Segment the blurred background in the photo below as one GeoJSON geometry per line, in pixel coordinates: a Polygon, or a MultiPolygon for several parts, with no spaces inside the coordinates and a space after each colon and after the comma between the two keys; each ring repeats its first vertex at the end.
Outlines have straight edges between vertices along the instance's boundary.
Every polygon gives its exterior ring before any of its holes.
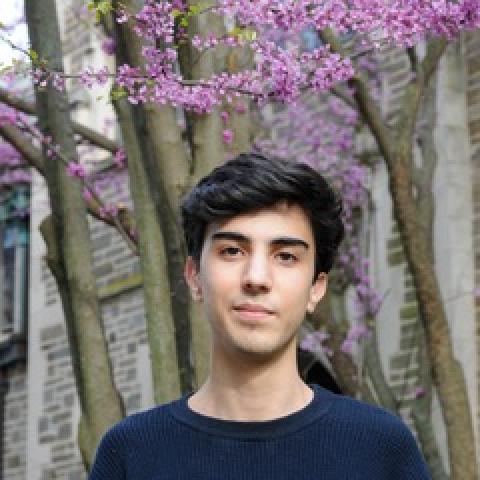
{"type": "Polygon", "coordinates": [[[299,331],[298,364],[304,380],[381,406],[402,417],[413,432],[435,478],[477,479],[479,443],[480,203],[480,31],[462,27],[449,40],[429,34],[410,43],[377,40],[372,32],[321,30],[247,26],[234,16],[209,13],[205,2],[169,2],[176,56],[166,60],[157,53],[166,51],[161,35],[154,41],[142,30],[149,20],[135,18],[144,2],[61,0],[12,1],[2,3],[0,27],[0,478],[11,480],[85,479],[100,437],[108,427],[126,415],[164,403],[199,387],[207,376],[209,331],[202,312],[191,302],[182,274],[185,255],[178,208],[183,194],[212,167],[245,150],[307,163],[322,172],[342,196],[347,235],[329,278],[329,293],[299,331]],[[144,89],[127,75],[115,77],[116,67],[129,64],[151,72],[168,61],[189,85],[222,72],[232,75],[252,68],[268,56],[253,55],[248,43],[261,36],[279,47],[264,76],[263,91],[271,87],[273,93],[258,101],[257,94],[241,92],[214,104],[207,114],[181,95],[173,102],[152,72],[144,89]],[[284,79],[280,90],[276,67],[293,68],[281,52],[317,53],[328,43],[331,51],[350,59],[356,73],[347,79],[329,71],[321,88],[284,79]],[[233,45],[209,43],[203,50],[192,46],[192,38],[210,39],[217,35],[236,39],[233,45]]]}

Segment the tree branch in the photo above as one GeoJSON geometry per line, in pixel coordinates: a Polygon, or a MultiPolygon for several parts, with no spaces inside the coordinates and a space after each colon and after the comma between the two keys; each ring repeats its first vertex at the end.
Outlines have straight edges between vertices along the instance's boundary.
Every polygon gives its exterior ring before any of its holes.
{"type": "Polygon", "coordinates": [[[22,157],[43,176],[44,174],[44,158],[41,151],[30,142],[28,138],[25,137],[18,128],[12,125],[4,124],[0,124],[0,136],[4,138],[5,141],[13,146],[17,151],[21,153],[22,157]]]}
{"type": "Polygon", "coordinates": [[[427,51],[426,55],[421,64],[421,69],[423,77],[424,88],[426,87],[432,75],[435,71],[437,67],[441,57],[445,51],[447,46],[447,40],[444,38],[436,38],[430,39],[427,43],[427,51]]]}
{"type": "MultiPolygon", "coordinates": [[[[375,101],[370,95],[366,81],[357,73],[348,82],[350,86],[354,88],[354,94],[353,96],[360,114],[361,113],[376,139],[381,154],[385,157],[391,154],[391,147],[392,143],[391,134],[382,117],[381,110],[375,101]]],[[[327,28],[319,32],[319,35],[324,44],[329,44],[332,51],[338,53],[343,57],[347,56],[340,42],[331,29],[327,28]]]]}
{"type": "Polygon", "coordinates": [[[404,96],[403,107],[399,115],[397,126],[398,138],[405,145],[411,145],[411,142],[417,121],[418,111],[427,86],[438,65],[439,61],[445,50],[448,42],[443,38],[432,38],[427,43],[427,52],[424,59],[418,66],[416,81],[412,82],[406,87],[404,96]]]}
{"type": "Polygon", "coordinates": [[[353,109],[356,109],[357,106],[354,100],[342,89],[338,86],[332,86],[330,90],[333,94],[339,98],[348,106],[353,109]]]}
{"type": "MultiPolygon", "coordinates": [[[[75,133],[81,136],[86,140],[95,146],[110,152],[115,153],[119,149],[119,145],[114,141],[99,133],[92,129],[77,122],[72,122],[72,126],[75,133]]],[[[0,101],[24,113],[31,115],[37,115],[35,103],[26,101],[12,94],[5,89],[0,87],[0,101]]]]}
{"type": "MultiPolygon", "coordinates": [[[[0,124],[0,136],[17,150],[18,150],[24,159],[44,177],[44,157],[40,149],[34,146],[22,133],[18,128],[12,125],[0,124]]],[[[118,229],[114,219],[108,216],[102,216],[99,203],[94,198],[85,201],[89,213],[95,218],[113,227],[118,229]]],[[[123,231],[130,232],[135,229],[135,221],[132,213],[126,206],[119,209],[117,216],[123,231]]]]}

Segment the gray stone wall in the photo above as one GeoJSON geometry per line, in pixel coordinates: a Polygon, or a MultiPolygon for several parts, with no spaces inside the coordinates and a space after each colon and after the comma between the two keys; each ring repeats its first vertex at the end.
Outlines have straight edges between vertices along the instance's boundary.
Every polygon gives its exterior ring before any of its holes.
{"type": "Polygon", "coordinates": [[[27,395],[26,372],[25,365],[23,362],[14,366],[7,368],[8,376],[5,382],[7,389],[4,399],[3,410],[3,449],[2,453],[3,473],[3,478],[10,480],[22,480],[26,479],[26,439],[27,429],[26,425],[27,411],[27,395]]]}
{"type": "MultiPolygon", "coordinates": [[[[66,331],[55,281],[43,260],[44,247],[43,241],[32,248],[32,282],[38,286],[32,300],[31,333],[32,350],[29,361],[38,393],[31,396],[29,455],[22,457],[28,463],[27,476],[19,477],[34,480],[58,479],[81,480],[86,478],[76,439],[80,413],[66,331]]],[[[107,345],[113,368],[115,382],[129,414],[153,405],[149,358],[143,303],[142,282],[138,257],[134,256],[116,230],[100,221],[89,219],[92,244],[92,251],[99,295],[101,314],[107,345]]],[[[121,203],[132,206],[128,194],[128,179],[125,171],[109,170],[115,174],[102,186],[102,199],[107,203],[121,203]]],[[[38,212],[34,214],[33,225],[37,224],[44,215],[38,212]]],[[[34,232],[34,242],[41,241],[38,233],[34,232]]],[[[37,200],[47,192],[37,192],[37,200]]],[[[108,169],[97,177],[106,175],[108,169]]]]}

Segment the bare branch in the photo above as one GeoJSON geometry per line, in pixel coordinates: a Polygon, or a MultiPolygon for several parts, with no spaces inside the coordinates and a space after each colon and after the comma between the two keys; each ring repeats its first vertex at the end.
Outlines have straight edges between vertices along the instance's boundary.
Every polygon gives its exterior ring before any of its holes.
{"type": "Polygon", "coordinates": [[[422,62],[418,66],[416,81],[411,83],[406,87],[404,96],[403,107],[400,113],[397,128],[400,138],[402,138],[405,144],[411,144],[411,140],[413,135],[421,102],[431,77],[435,71],[447,45],[447,41],[443,38],[431,38],[427,44],[427,52],[425,57],[422,62]]]}
{"type": "MultiPolygon", "coordinates": [[[[384,157],[391,156],[391,133],[385,123],[379,107],[375,101],[370,95],[367,83],[357,72],[348,82],[350,86],[354,88],[354,94],[353,96],[360,114],[361,113],[376,139],[380,152],[384,157]]],[[[343,48],[340,42],[331,29],[327,28],[318,33],[323,43],[330,45],[331,51],[338,53],[343,57],[346,57],[346,53],[343,48]]]]}
{"type": "Polygon", "coordinates": [[[447,46],[447,41],[444,37],[440,38],[436,37],[437,38],[430,39],[427,44],[427,51],[426,55],[421,64],[421,69],[423,77],[424,87],[427,85],[433,73],[436,69],[441,57],[445,51],[447,46]]]}
{"type": "MultiPolygon", "coordinates": [[[[105,136],[86,126],[72,121],[72,125],[75,133],[79,135],[92,144],[107,151],[114,153],[119,149],[119,145],[105,136]]],[[[0,87],[0,101],[18,110],[30,115],[36,115],[36,108],[34,103],[29,102],[14,95],[4,88],[0,87]]]]}
{"type": "MultiPolygon", "coordinates": [[[[6,141],[19,151],[24,159],[43,176],[44,174],[44,157],[40,149],[34,146],[26,136],[16,127],[12,125],[0,124],[0,135],[6,141]]],[[[113,227],[118,229],[121,234],[125,237],[125,232],[130,232],[134,230],[135,226],[134,218],[132,213],[128,208],[121,206],[118,211],[117,219],[103,215],[101,211],[102,203],[93,198],[85,202],[89,213],[97,219],[113,227]]],[[[129,241],[134,242],[130,234],[129,241]]],[[[136,254],[136,247],[134,251],[136,254]]]]}
{"type": "Polygon", "coordinates": [[[20,153],[25,160],[41,174],[44,175],[44,158],[40,149],[34,146],[28,138],[24,135],[21,132],[18,128],[12,125],[4,124],[0,124],[0,135],[20,153]]]}
{"type": "Polygon", "coordinates": [[[356,109],[357,106],[355,102],[344,90],[337,86],[333,86],[330,90],[333,94],[339,98],[348,106],[353,109],[356,109]]]}

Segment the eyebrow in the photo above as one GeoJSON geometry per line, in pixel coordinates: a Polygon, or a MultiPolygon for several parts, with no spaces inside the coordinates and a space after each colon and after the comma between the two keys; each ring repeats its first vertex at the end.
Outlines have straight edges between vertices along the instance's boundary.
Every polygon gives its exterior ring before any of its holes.
{"type": "MultiPolygon", "coordinates": [[[[235,241],[241,243],[251,243],[251,238],[243,234],[237,232],[225,231],[221,231],[213,234],[212,237],[212,241],[219,240],[230,240],[235,241]]],[[[272,238],[269,242],[270,245],[275,246],[299,246],[305,248],[307,251],[309,248],[309,244],[303,240],[298,238],[292,237],[283,237],[272,238]]]]}

